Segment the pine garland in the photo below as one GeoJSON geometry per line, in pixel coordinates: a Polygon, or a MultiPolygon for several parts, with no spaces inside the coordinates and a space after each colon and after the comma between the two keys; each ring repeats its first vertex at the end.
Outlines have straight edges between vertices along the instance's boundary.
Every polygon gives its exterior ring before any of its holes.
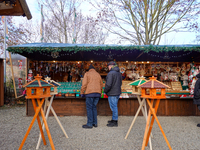
{"type": "Polygon", "coordinates": [[[41,53],[46,52],[59,52],[63,51],[68,52],[72,52],[76,53],[82,51],[97,51],[101,50],[106,51],[110,50],[121,51],[128,51],[139,50],[145,52],[143,53],[147,53],[151,51],[156,52],[167,52],[190,51],[195,51],[200,52],[200,45],[138,45],[119,45],[98,45],[78,44],[73,44],[55,43],[38,43],[34,45],[35,46],[31,46],[31,43],[29,44],[20,45],[8,47],[7,49],[9,52],[21,54],[24,52],[28,53],[39,52],[41,53]],[[45,47],[45,44],[47,45],[49,46],[48,47],[45,47]],[[54,45],[55,44],[59,47],[55,47],[54,45]],[[50,47],[49,45],[53,45],[51,46],[50,47]]]}

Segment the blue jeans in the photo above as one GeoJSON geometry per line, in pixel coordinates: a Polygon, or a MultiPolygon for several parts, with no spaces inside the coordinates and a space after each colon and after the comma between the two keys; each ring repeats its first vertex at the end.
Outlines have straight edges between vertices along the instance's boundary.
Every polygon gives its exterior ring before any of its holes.
{"type": "Polygon", "coordinates": [[[112,112],[112,120],[118,120],[118,104],[119,96],[108,96],[109,105],[112,112]]]}
{"type": "Polygon", "coordinates": [[[100,98],[98,97],[86,97],[86,102],[87,116],[87,125],[89,126],[93,126],[93,124],[97,125],[97,111],[96,106],[100,98]]]}

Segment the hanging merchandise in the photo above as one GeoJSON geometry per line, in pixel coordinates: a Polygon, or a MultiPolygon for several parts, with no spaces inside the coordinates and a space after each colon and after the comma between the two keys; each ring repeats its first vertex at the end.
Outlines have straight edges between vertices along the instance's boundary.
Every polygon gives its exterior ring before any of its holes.
{"type": "Polygon", "coordinates": [[[190,71],[191,68],[191,64],[189,62],[186,67],[186,70],[189,71],[190,71]]]}
{"type": "Polygon", "coordinates": [[[160,69],[161,68],[160,64],[157,64],[156,67],[156,69],[160,69]]]}
{"type": "Polygon", "coordinates": [[[127,69],[131,69],[131,63],[129,62],[127,66],[127,69]]]}
{"type": "Polygon", "coordinates": [[[181,68],[180,67],[176,67],[175,71],[178,73],[180,72],[181,68]]]}
{"type": "Polygon", "coordinates": [[[125,68],[124,67],[120,67],[120,73],[124,74],[123,73],[125,72],[125,68]]]}
{"type": "Polygon", "coordinates": [[[18,78],[18,88],[22,88],[22,78],[18,78]]]}
{"type": "Polygon", "coordinates": [[[181,78],[181,79],[183,82],[183,86],[188,86],[188,77],[185,73],[181,78]]]}
{"type": "Polygon", "coordinates": [[[193,95],[194,93],[194,89],[196,81],[196,79],[197,78],[193,77],[192,82],[190,88],[190,94],[193,95]]]}
{"type": "Polygon", "coordinates": [[[36,63],[36,71],[38,71],[38,60],[36,63]]]}
{"type": "Polygon", "coordinates": [[[165,68],[168,73],[171,69],[169,66],[166,66],[165,68]]]}
{"type": "Polygon", "coordinates": [[[134,63],[132,66],[132,69],[135,69],[136,65],[134,63]]]}
{"type": "Polygon", "coordinates": [[[20,71],[22,68],[22,60],[18,60],[19,66],[20,71]]]}
{"type": "Polygon", "coordinates": [[[181,69],[186,71],[187,67],[186,69],[186,66],[184,62],[183,65],[182,64],[181,69]]]}
{"type": "Polygon", "coordinates": [[[151,67],[154,68],[157,66],[154,64],[152,64],[151,67]]]}
{"type": "Polygon", "coordinates": [[[49,66],[47,62],[46,65],[46,72],[49,73],[49,66]]]}
{"type": "Polygon", "coordinates": [[[161,64],[160,63],[160,68],[164,69],[165,65],[161,64]]]}
{"type": "Polygon", "coordinates": [[[142,67],[142,69],[140,71],[141,76],[144,77],[145,71],[142,67]]]}
{"type": "Polygon", "coordinates": [[[32,81],[33,75],[33,73],[31,69],[30,68],[28,72],[28,76],[27,80],[28,82],[32,81]]]}
{"type": "Polygon", "coordinates": [[[63,71],[62,64],[59,64],[59,71],[62,72],[63,71]]]}
{"type": "Polygon", "coordinates": [[[186,73],[185,69],[184,71],[183,69],[181,72],[182,75],[185,75],[186,73]]]}

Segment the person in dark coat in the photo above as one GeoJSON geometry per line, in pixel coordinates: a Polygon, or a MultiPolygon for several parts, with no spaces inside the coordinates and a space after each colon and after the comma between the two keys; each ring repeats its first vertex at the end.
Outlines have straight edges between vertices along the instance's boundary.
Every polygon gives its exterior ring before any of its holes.
{"type": "Polygon", "coordinates": [[[118,125],[118,102],[121,92],[122,78],[119,67],[117,65],[114,61],[112,61],[108,63],[109,73],[107,74],[105,87],[104,91],[108,97],[108,100],[110,108],[112,112],[112,120],[108,121],[107,127],[117,127],[118,125]]]}
{"type": "MultiPolygon", "coordinates": [[[[194,92],[194,96],[193,99],[194,105],[195,103],[200,111],[200,73],[195,76],[198,78],[198,79],[195,84],[194,92]]],[[[200,123],[196,125],[198,126],[199,127],[200,127],[200,123]]]]}

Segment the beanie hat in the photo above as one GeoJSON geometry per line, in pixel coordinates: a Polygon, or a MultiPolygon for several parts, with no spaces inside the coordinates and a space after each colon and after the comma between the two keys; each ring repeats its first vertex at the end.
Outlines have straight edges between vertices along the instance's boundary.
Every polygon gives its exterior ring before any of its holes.
{"type": "Polygon", "coordinates": [[[110,65],[115,65],[117,64],[113,61],[112,61],[108,63],[108,67],[110,65]]]}
{"type": "Polygon", "coordinates": [[[89,71],[91,69],[95,69],[93,65],[91,64],[89,67],[89,71]]]}

